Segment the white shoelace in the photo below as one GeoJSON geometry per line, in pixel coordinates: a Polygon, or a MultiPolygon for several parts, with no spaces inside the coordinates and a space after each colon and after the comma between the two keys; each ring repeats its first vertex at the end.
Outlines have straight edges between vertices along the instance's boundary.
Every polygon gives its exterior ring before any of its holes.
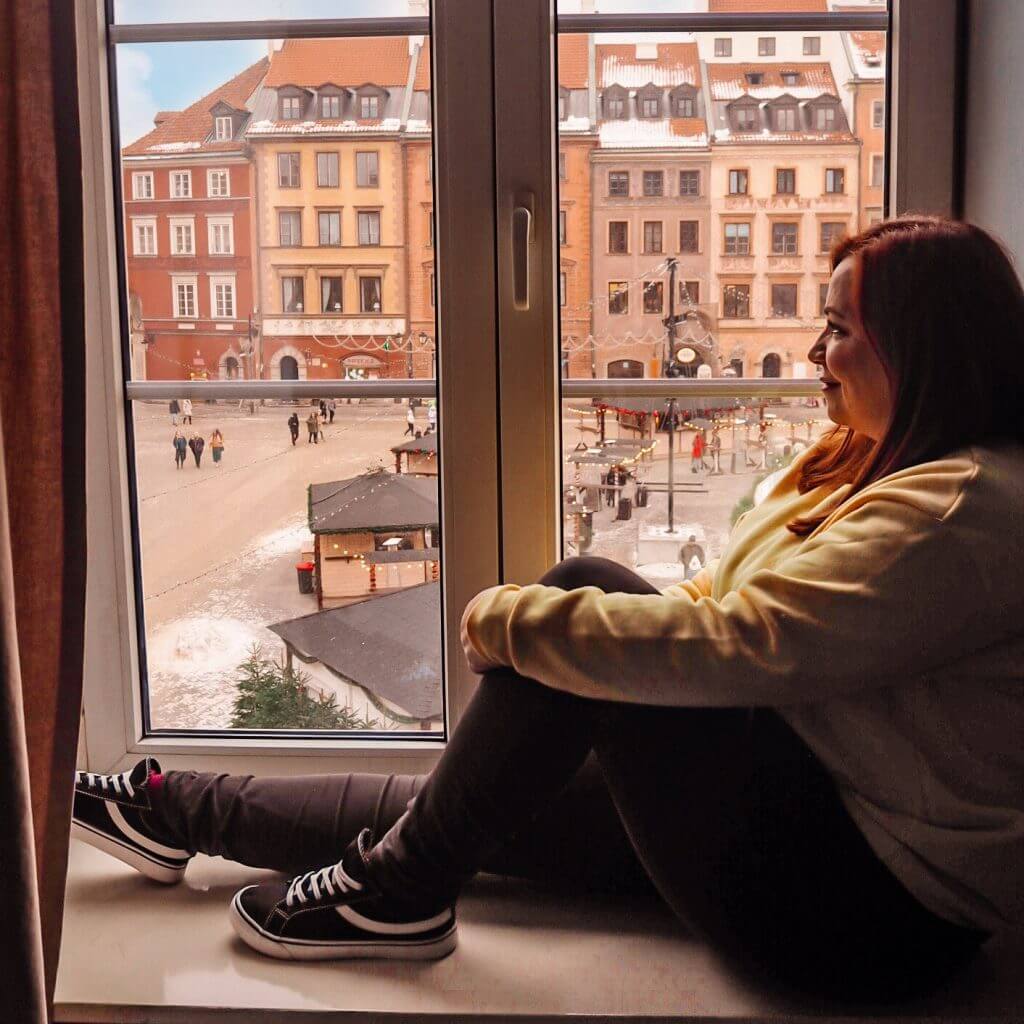
{"type": "Polygon", "coordinates": [[[112,789],[114,793],[120,795],[123,791],[130,797],[134,797],[134,789],[129,777],[130,772],[125,772],[115,775],[104,775],[90,772],[76,771],[75,776],[76,785],[84,784],[93,789],[98,788],[104,791],[112,789]]]}
{"type": "Polygon", "coordinates": [[[286,896],[286,906],[291,907],[296,900],[302,905],[309,900],[319,900],[325,893],[332,896],[350,891],[350,887],[340,878],[338,870],[339,865],[331,865],[299,876],[291,881],[286,896]]]}

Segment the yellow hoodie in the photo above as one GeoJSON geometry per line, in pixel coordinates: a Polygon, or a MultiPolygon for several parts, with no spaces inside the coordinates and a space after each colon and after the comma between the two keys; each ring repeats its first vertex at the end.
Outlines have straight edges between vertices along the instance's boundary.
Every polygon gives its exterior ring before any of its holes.
{"type": "Polygon", "coordinates": [[[795,473],[810,450],[793,462],[762,502],[737,520],[722,558],[694,578],[656,595],[604,594],[595,587],[569,591],[538,585],[504,585],[487,590],[466,621],[470,641],[483,657],[556,689],[591,698],[667,706],[769,706],[777,709],[829,769],[852,816],[880,857],[919,900],[943,918],[990,930],[1024,923],[1024,444],[999,442],[958,449],[947,456],[890,474],[847,500],[850,484],[798,494],[795,473]],[[784,527],[794,515],[829,509],[829,516],[810,536],[798,537],[784,527]]]}

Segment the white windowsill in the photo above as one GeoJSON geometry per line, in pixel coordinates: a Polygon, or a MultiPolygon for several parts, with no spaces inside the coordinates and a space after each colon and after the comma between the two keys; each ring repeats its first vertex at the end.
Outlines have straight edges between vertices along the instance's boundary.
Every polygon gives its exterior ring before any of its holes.
{"type": "Polygon", "coordinates": [[[729,972],[701,943],[689,937],[661,906],[566,896],[496,876],[478,876],[460,900],[460,945],[451,956],[431,964],[362,961],[297,965],[263,958],[244,947],[232,933],[225,908],[235,889],[267,874],[215,859],[197,857],[180,887],[169,889],[150,882],[119,862],[77,842],[72,841],[61,961],[56,994],[56,1021],[83,1024],[96,1022],[202,1024],[211,1022],[366,1021],[449,1021],[465,1019],[536,1021],[583,1016],[588,1022],[633,1016],[650,1020],[835,1021],[839,1016],[847,1024],[883,1019],[908,1022],[973,1019],[1019,1021],[1024,992],[1017,968],[1023,951],[1021,941],[995,943],[954,988],[929,1004],[877,1015],[795,1005],[755,992],[729,972]]]}

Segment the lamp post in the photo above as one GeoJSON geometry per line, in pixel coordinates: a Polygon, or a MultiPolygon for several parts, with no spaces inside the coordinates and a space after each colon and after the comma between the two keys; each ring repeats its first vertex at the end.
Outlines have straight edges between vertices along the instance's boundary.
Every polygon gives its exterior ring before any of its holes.
{"type": "Polygon", "coordinates": [[[666,413],[668,438],[668,527],[667,532],[672,535],[675,531],[674,524],[674,427],[677,408],[676,400],[673,396],[668,402],[666,413]]]}

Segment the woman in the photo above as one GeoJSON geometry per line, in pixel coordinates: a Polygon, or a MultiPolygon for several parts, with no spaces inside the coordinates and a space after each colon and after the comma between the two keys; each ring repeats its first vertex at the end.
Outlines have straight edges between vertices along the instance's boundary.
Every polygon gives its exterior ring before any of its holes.
{"type": "Polygon", "coordinates": [[[188,448],[188,443],[185,438],[180,432],[176,430],[172,442],[174,448],[176,469],[181,470],[185,461],[188,448]]]}
{"type": "Polygon", "coordinates": [[[224,442],[222,432],[216,427],[211,434],[210,444],[213,461],[215,465],[220,466],[224,447],[224,442]]]}
{"type": "Polygon", "coordinates": [[[307,443],[318,443],[320,428],[320,422],[318,414],[315,410],[311,411],[306,421],[308,433],[307,443]]]}
{"type": "Polygon", "coordinates": [[[205,445],[204,439],[199,435],[193,434],[190,438],[188,443],[189,447],[193,454],[195,463],[197,469],[201,468],[201,460],[205,445]]]}
{"type": "Polygon", "coordinates": [[[705,469],[703,454],[704,450],[704,443],[703,432],[697,429],[695,432],[691,450],[691,472],[698,473],[698,468],[705,469]]]}
{"type": "Polygon", "coordinates": [[[295,446],[299,435],[299,419],[296,412],[293,410],[287,421],[291,439],[292,446],[295,446]]]}
{"type": "Polygon", "coordinates": [[[973,955],[991,932],[1024,924],[1024,802],[1023,593],[1017,582],[1024,567],[1024,433],[1019,414],[1024,293],[1001,247],[977,227],[927,218],[907,218],[874,226],[835,249],[824,330],[807,357],[821,368],[825,401],[836,428],[789,466],[770,495],[738,521],[722,558],[664,593],[615,563],[586,558],[563,561],[533,586],[494,586],[469,602],[461,633],[469,665],[484,676],[432,774],[426,777],[354,775],[266,779],[169,772],[146,760],[122,776],[77,776],[75,830],[155,877],[176,882],[196,850],[305,875],[244,888],[231,901],[231,921],[246,943],[268,955],[310,960],[349,956],[438,957],[455,946],[454,904],[463,883],[481,868],[574,886],[659,893],[684,923],[741,967],[777,984],[851,999],[895,999],[934,988],[973,955]],[[105,811],[114,800],[130,835],[105,811]]]}
{"type": "Polygon", "coordinates": [[[193,422],[193,405],[190,398],[183,399],[181,404],[182,422],[184,424],[186,419],[191,426],[193,422]]]}

